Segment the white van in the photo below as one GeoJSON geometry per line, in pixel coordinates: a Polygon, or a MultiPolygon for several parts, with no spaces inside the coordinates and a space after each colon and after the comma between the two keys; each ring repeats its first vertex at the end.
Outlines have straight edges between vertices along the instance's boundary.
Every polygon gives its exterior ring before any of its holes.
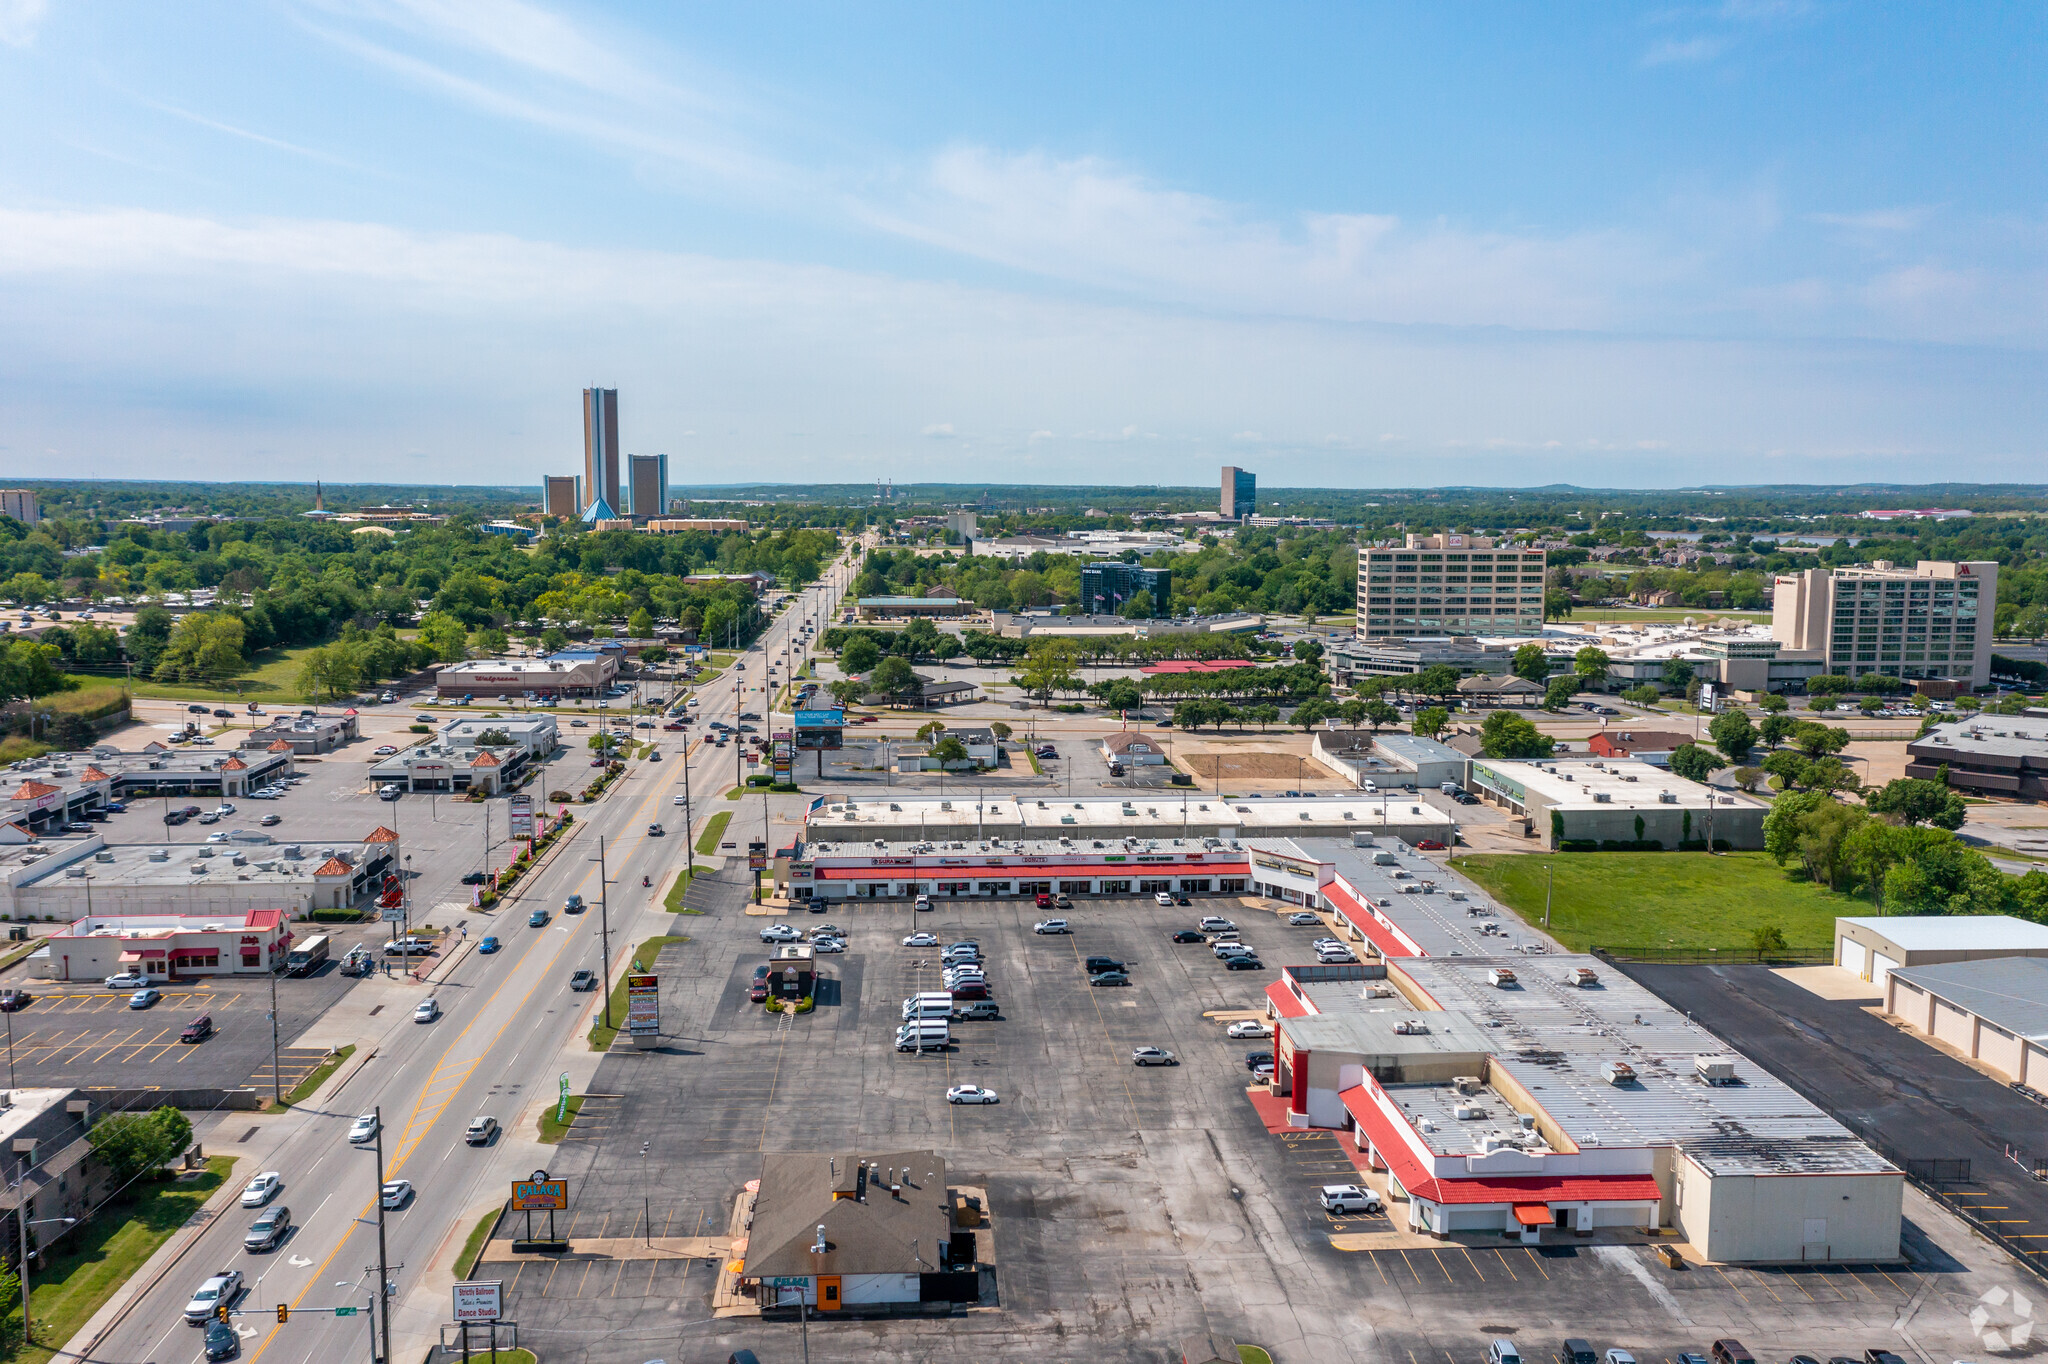
{"type": "Polygon", "coordinates": [[[903,1001],[901,1016],[902,1020],[943,1019],[950,1017],[953,1006],[953,995],[949,992],[919,994],[903,1001]]]}
{"type": "Polygon", "coordinates": [[[906,1023],[898,1029],[895,1039],[896,1050],[900,1053],[943,1050],[950,1044],[950,1031],[947,1023],[943,1021],[919,1021],[906,1023]]]}

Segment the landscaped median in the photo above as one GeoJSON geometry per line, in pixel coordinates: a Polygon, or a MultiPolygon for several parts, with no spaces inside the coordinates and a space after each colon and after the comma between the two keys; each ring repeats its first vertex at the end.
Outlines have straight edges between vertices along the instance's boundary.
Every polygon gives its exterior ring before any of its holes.
{"type": "Polygon", "coordinates": [[[1548,887],[1551,934],[1574,952],[1591,948],[1749,952],[1756,948],[1758,934],[1774,927],[1783,937],[1782,951],[1797,955],[1832,952],[1834,918],[1870,912],[1869,903],[1790,876],[1762,852],[1612,852],[1482,855],[1455,858],[1449,864],[1478,883],[1533,926],[1542,926],[1548,887]]]}
{"type": "Polygon", "coordinates": [[[557,1121],[558,1104],[550,1104],[542,1110],[538,1120],[538,1140],[545,1144],[558,1144],[573,1123],[583,1104],[585,1095],[571,1095],[567,1101],[567,1113],[563,1120],[557,1121]]]}
{"type": "Polygon", "coordinates": [[[543,832],[505,868],[495,874],[493,882],[480,897],[482,908],[489,908],[501,897],[508,892],[531,870],[554,843],[567,836],[574,824],[574,816],[565,812],[556,819],[547,823],[543,832]]]}
{"type": "Polygon", "coordinates": [[[285,1094],[283,1103],[286,1108],[306,1100],[356,1052],[356,1044],[348,1044],[332,1052],[297,1085],[285,1094]]]}
{"type": "Polygon", "coordinates": [[[732,811],[720,811],[710,816],[695,845],[697,854],[710,855],[716,852],[723,833],[732,818],[732,811]]]}
{"type": "Polygon", "coordinates": [[[650,969],[662,948],[669,945],[686,943],[690,938],[680,935],[664,935],[646,939],[632,954],[631,964],[617,975],[612,984],[610,1000],[610,1016],[614,1026],[605,1027],[603,1010],[596,1015],[588,1035],[590,1050],[607,1051],[616,1037],[623,1032],[626,1016],[627,974],[650,969]]]}

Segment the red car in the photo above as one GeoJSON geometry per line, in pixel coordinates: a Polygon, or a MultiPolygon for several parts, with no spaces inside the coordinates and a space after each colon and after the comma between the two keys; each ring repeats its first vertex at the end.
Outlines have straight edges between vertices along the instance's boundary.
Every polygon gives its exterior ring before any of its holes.
{"type": "Polygon", "coordinates": [[[749,997],[752,1002],[762,1002],[766,1000],[768,993],[768,980],[769,968],[766,964],[757,966],[751,985],[749,997]]]}
{"type": "Polygon", "coordinates": [[[667,731],[679,731],[685,729],[686,725],[679,721],[672,721],[663,725],[663,729],[667,731]]]}
{"type": "Polygon", "coordinates": [[[1432,839],[1424,839],[1416,842],[1414,846],[1418,851],[1440,851],[1445,850],[1445,845],[1440,841],[1432,839]]]}

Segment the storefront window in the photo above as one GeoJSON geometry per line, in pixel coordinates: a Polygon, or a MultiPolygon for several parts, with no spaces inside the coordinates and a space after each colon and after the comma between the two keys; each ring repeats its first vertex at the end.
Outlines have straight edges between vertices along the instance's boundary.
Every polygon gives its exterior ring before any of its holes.
{"type": "Polygon", "coordinates": [[[1130,893],[1131,883],[1127,878],[1117,880],[1103,880],[1099,882],[1100,893],[1107,895],[1130,893]]]}

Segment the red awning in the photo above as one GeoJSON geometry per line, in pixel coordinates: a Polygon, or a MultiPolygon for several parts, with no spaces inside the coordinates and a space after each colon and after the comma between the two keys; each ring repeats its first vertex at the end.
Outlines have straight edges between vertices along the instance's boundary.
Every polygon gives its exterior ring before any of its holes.
{"type": "Polygon", "coordinates": [[[1518,1204],[1513,1207],[1514,1217],[1518,1224],[1529,1227],[1543,1227],[1551,1224],[1553,1220],[1551,1211],[1546,1204],[1518,1204]]]}
{"type": "Polygon", "coordinates": [[[1411,945],[1382,923],[1338,882],[1332,881],[1319,888],[1333,905],[1370,941],[1383,958],[1399,959],[1422,955],[1411,945]]]}
{"type": "Polygon", "coordinates": [[[1249,862],[1222,862],[1210,864],[1133,864],[1027,865],[990,866],[982,865],[930,865],[857,868],[823,867],[813,870],[817,879],[878,881],[988,879],[1072,879],[1112,877],[1146,878],[1164,876],[1249,875],[1249,862]]]}
{"type": "Polygon", "coordinates": [[[1284,984],[1276,981],[1266,986],[1266,993],[1279,1018],[1294,1018],[1307,1016],[1310,1011],[1284,984]]]}
{"type": "Polygon", "coordinates": [[[1519,1204],[1539,1207],[1541,1203],[1619,1202],[1650,1203],[1662,1198],[1655,1179],[1648,1175],[1599,1175],[1438,1178],[1431,1174],[1397,1130],[1395,1123],[1374,1104],[1362,1085],[1340,1094],[1347,1110],[1355,1117],[1403,1187],[1416,1197],[1444,1204],[1519,1204]]]}

